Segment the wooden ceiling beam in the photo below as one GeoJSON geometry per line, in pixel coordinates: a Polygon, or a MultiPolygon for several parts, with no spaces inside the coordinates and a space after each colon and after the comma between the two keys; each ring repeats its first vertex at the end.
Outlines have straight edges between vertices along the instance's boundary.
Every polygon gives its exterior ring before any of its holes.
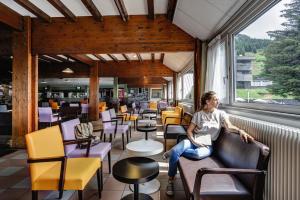
{"type": "Polygon", "coordinates": [[[145,61],[141,62],[137,61],[131,61],[130,63],[126,61],[120,61],[117,63],[110,61],[111,62],[102,63],[100,66],[101,70],[99,76],[102,77],[138,77],[144,76],[148,77],[166,77],[171,76],[173,75],[173,71],[158,61],[154,62],[150,61],[145,61]]]}
{"type": "Polygon", "coordinates": [[[86,55],[70,54],[69,56],[73,59],[85,64],[90,65],[94,64],[94,61],[87,56],[86,55]]]}
{"type": "Polygon", "coordinates": [[[162,64],[164,59],[165,53],[161,53],[160,61],[162,64]]]}
{"type": "Polygon", "coordinates": [[[65,58],[55,55],[48,55],[53,58],[54,58],[63,62],[71,62],[66,55],[67,58],[65,58]]]}
{"type": "Polygon", "coordinates": [[[115,55],[107,54],[114,62],[118,62],[120,61],[116,58],[118,57],[113,56],[115,55]]]}
{"type": "Polygon", "coordinates": [[[100,55],[96,54],[93,55],[100,60],[102,62],[107,62],[107,60],[100,55]]]}
{"type": "Polygon", "coordinates": [[[48,2],[52,5],[62,14],[71,21],[74,22],[78,19],[76,17],[72,12],[72,11],[67,8],[61,1],[62,0],[48,0],[48,2]]]}
{"type": "Polygon", "coordinates": [[[172,23],[174,16],[177,4],[177,0],[168,0],[167,15],[167,19],[171,21],[172,23]]]}
{"type": "Polygon", "coordinates": [[[122,54],[125,59],[129,62],[131,61],[129,57],[124,53],[122,54]]]}
{"type": "Polygon", "coordinates": [[[96,21],[103,21],[103,17],[100,12],[95,5],[92,0],[81,0],[82,2],[92,15],[96,21]]]}
{"type": "Polygon", "coordinates": [[[124,0],[114,0],[119,12],[121,17],[124,22],[128,22],[129,18],[127,11],[127,10],[123,1],[124,0]]]}
{"type": "Polygon", "coordinates": [[[155,18],[154,2],[154,1],[155,0],[147,0],[148,12],[148,18],[154,20],[155,18]]]}
{"type": "Polygon", "coordinates": [[[51,62],[60,62],[58,61],[57,61],[48,57],[44,55],[41,55],[38,57],[46,61],[51,62]]]}
{"type": "Polygon", "coordinates": [[[35,15],[40,19],[44,21],[45,22],[46,22],[50,23],[51,21],[51,17],[44,12],[28,0],[15,0],[16,4],[17,3],[35,15]]]}
{"type": "Polygon", "coordinates": [[[167,82],[166,80],[161,77],[141,77],[137,78],[119,78],[118,80],[120,84],[166,84],[167,82]]]}
{"type": "Polygon", "coordinates": [[[155,20],[150,23],[146,16],[132,16],[129,24],[121,22],[118,16],[106,16],[104,21],[101,23],[96,23],[93,17],[78,17],[76,22],[70,24],[66,18],[52,18],[52,22],[49,24],[42,23],[38,20],[32,18],[32,52],[39,54],[61,54],[65,55],[74,54],[102,54],[113,53],[136,52],[167,52],[190,51],[194,51],[194,39],[189,35],[173,24],[162,15],[157,15],[155,20]]]}
{"type": "Polygon", "coordinates": [[[136,53],[137,56],[139,61],[142,62],[143,62],[143,60],[140,54],[138,53],[136,53]]]}
{"type": "Polygon", "coordinates": [[[4,24],[5,24],[11,28],[15,29],[13,30],[22,31],[23,29],[23,23],[22,16],[2,3],[0,1],[0,22],[4,24]]]}

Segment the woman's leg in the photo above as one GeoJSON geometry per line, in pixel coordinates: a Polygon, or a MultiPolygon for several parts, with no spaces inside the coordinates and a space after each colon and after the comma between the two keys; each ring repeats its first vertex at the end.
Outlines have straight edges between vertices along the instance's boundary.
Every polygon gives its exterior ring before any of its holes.
{"type": "Polygon", "coordinates": [[[183,140],[172,148],[170,151],[171,152],[170,154],[169,165],[169,169],[168,173],[169,177],[174,177],[176,175],[177,171],[177,163],[181,155],[188,149],[194,148],[193,147],[194,145],[189,141],[191,140],[186,139],[184,140],[183,140]]]}
{"type": "Polygon", "coordinates": [[[196,147],[194,144],[193,147],[186,150],[182,153],[182,155],[188,158],[197,159],[202,159],[211,155],[212,151],[212,146],[202,147],[196,147]]]}

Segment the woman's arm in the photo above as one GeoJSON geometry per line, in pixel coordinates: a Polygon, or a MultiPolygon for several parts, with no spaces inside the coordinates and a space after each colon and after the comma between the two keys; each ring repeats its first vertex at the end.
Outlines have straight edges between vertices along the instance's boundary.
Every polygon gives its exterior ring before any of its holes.
{"type": "Polygon", "coordinates": [[[243,141],[248,143],[248,141],[252,141],[255,139],[244,131],[245,130],[240,129],[232,124],[227,117],[224,120],[224,122],[225,128],[231,132],[233,132],[239,134],[241,138],[243,141]]]}
{"type": "Polygon", "coordinates": [[[194,145],[199,146],[206,147],[206,145],[199,143],[195,141],[193,135],[193,131],[196,127],[196,124],[195,124],[191,122],[189,126],[187,131],[187,135],[189,139],[194,145]]]}

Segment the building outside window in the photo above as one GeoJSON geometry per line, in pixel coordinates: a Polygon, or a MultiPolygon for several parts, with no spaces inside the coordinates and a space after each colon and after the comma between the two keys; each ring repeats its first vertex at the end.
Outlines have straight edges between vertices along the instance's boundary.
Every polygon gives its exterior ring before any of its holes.
{"type": "Polygon", "coordinates": [[[263,105],[270,104],[275,104],[279,106],[291,105],[294,106],[300,106],[300,53],[299,49],[300,39],[300,22],[299,18],[300,6],[300,1],[290,0],[282,0],[262,15],[249,25],[234,35],[234,67],[235,71],[234,76],[235,83],[234,84],[235,102],[246,104],[252,104],[254,103],[263,105]]]}

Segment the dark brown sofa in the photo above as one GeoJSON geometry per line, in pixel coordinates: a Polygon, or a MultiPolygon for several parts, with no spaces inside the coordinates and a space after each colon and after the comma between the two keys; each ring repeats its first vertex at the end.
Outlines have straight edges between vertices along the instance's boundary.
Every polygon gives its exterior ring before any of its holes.
{"type": "Polygon", "coordinates": [[[265,178],[269,157],[269,148],[265,145],[256,141],[250,143],[246,143],[241,140],[239,135],[233,133],[229,133],[222,128],[219,138],[214,143],[213,155],[201,160],[191,160],[184,157],[180,158],[178,165],[181,177],[184,187],[187,199],[214,200],[262,200],[265,178]]]}

